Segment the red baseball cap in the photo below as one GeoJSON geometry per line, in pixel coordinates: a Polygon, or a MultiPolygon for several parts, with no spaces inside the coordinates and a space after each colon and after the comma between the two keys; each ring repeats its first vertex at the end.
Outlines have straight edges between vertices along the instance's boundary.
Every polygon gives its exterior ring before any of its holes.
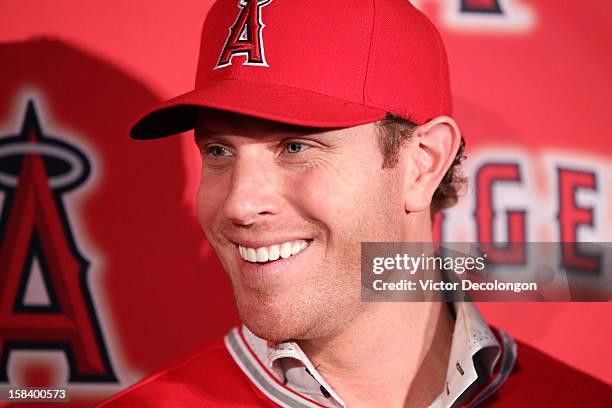
{"type": "Polygon", "coordinates": [[[429,19],[406,0],[377,0],[365,1],[343,0],[219,0],[214,3],[205,20],[202,32],[200,53],[194,90],[165,102],[146,112],[131,128],[131,136],[136,139],[159,138],[193,129],[200,108],[213,108],[296,125],[316,127],[348,127],[372,122],[385,118],[388,112],[420,125],[437,116],[451,114],[451,96],[446,53],[439,34],[429,19]]]}

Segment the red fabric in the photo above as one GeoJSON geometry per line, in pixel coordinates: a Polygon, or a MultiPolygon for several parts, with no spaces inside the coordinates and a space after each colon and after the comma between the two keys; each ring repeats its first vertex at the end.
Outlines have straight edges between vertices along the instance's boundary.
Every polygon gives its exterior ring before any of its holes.
{"type": "Polygon", "coordinates": [[[437,31],[427,17],[405,0],[369,2],[314,0],[306,1],[275,1],[251,3],[238,9],[236,0],[220,0],[213,5],[204,23],[195,87],[194,91],[151,109],[132,129],[132,136],[138,138],[160,137],[184,131],[193,127],[195,120],[194,109],[189,105],[221,109],[299,125],[323,127],[353,126],[382,119],[389,112],[420,124],[438,116],[451,114],[451,95],[446,53],[437,31]],[[248,40],[238,41],[238,32],[250,32],[248,40]]]}
{"type": "MultiPolygon", "coordinates": [[[[115,408],[141,406],[178,407],[278,407],[266,398],[250,381],[234,361],[220,340],[209,347],[178,366],[161,372],[129,388],[101,405],[107,408],[115,408]]],[[[612,407],[612,387],[564,364],[525,344],[518,342],[518,358],[513,372],[499,390],[480,405],[480,407],[574,407],[578,406],[591,407],[612,407]]]]}
{"type": "Polygon", "coordinates": [[[558,408],[569,407],[612,407],[612,387],[582,372],[572,368],[523,343],[518,343],[518,359],[512,374],[495,394],[483,402],[479,407],[554,407],[558,408]]]}
{"type": "Polygon", "coordinates": [[[250,381],[234,361],[221,340],[212,344],[204,350],[178,365],[160,372],[132,386],[99,405],[100,407],[127,408],[144,406],[161,407],[276,407],[279,406],[266,398],[250,381]]]}

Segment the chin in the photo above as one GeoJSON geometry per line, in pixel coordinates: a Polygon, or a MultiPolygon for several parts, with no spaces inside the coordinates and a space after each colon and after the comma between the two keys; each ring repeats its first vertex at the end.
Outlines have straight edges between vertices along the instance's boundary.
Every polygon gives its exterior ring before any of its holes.
{"type": "Polygon", "coordinates": [[[238,310],[241,321],[250,331],[259,337],[272,342],[281,342],[298,338],[302,338],[305,332],[308,332],[308,316],[295,309],[295,305],[288,304],[284,304],[275,299],[272,303],[261,298],[242,299],[239,295],[236,300],[238,310]]]}
{"type": "Polygon", "coordinates": [[[274,343],[282,342],[298,338],[301,332],[298,327],[299,323],[291,320],[286,317],[275,317],[271,314],[252,313],[252,311],[246,312],[239,312],[241,320],[248,329],[257,336],[274,343]]]}

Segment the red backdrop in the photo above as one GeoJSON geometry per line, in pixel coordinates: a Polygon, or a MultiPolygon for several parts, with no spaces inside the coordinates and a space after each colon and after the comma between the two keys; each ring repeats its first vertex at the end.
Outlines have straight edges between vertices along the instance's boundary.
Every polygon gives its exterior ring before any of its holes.
{"type": "MultiPolygon", "coordinates": [[[[53,187],[45,193],[18,194],[19,187],[0,190],[2,211],[0,258],[0,387],[19,385],[62,385],[70,388],[73,403],[89,404],[119,390],[150,373],[190,354],[207,341],[220,336],[237,321],[228,284],[202,236],[192,206],[200,163],[189,136],[147,143],[130,141],[126,134],[129,121],[151,103],[190,90],[194,79],[201,23],[212,1],[144,2],[22,1],[0,7],[0,174],[26,179],[22,168],[32,168],[28,181],[34,185],[37,164],[7,154],[7,145],[23,147],[38,132],[38,141],[61,140],[63,152],[79,151],[91,168],[85,179],[65,192],[53,187]],[[7,236],[11,219],[28,205],[46,210],[20,216],[58,238],[55,247],[41,234],[37,248],[18,234],[7,236]],[[32,313],[34,329],[24,339],[10,318],[18,303],[23,313],[32,313]],[[48,314],[54,301],[81,323],[58,327],[48,314]],[[61,279],[72,279],[81,294],[63,305],[61,297],[73,289],[61,279]],[[53,258],[52,252],[66,242],[64,257],[53,258]],[[79,343],[79,333],[92,333],[91,342],[79,343]],[[72,276],[64,276],[60,265],[71,265],[72,276]],[[68,345],[82,351],[65,354],[60,350],[68,345]],[[38,309],[23,305],[39,302],[38,309]],[[35,253],[33,261],[25,255],[35,253]]],[[[447,212],[436,233],[447,241],[512,238],[530,241],[612,241],[612,146],[604,120],[612,115],[610,102],[612,59],[610,48],[612,8],[606,0],[579,2],[421,0],[418,4],[438,26],[448,48],[457,120],[469,144],[466,172],[470,179],[468,191],[457,207],[447,212]],[[490,214],[477,212],[487,201],[490,214]],[[486,184],[487,175],[504,182],[486,184]]],[[[609,344],[612,340],[611,307],[609,303],[570,303],[529,304],[500,303],[479,305],[489,321],[528,343],[612,384],[609,344]]],[[[68,170],[57,152],[46,157],[47,180],[60,182],[68,170]]]]}

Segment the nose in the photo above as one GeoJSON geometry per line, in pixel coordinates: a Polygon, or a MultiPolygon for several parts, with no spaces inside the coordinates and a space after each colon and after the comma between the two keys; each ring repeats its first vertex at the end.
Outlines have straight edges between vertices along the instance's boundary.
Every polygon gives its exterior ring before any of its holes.
{"type": "Polygon", "coordinates": [[[249,226],[279,213],[282,201],[279,192],[279,171],[270,161],[274,160],[254,152],[245,153],[237,157],[233,165],[229,191],[226,197],[223,208],[224,216],[237,225],[249,226]]]}

